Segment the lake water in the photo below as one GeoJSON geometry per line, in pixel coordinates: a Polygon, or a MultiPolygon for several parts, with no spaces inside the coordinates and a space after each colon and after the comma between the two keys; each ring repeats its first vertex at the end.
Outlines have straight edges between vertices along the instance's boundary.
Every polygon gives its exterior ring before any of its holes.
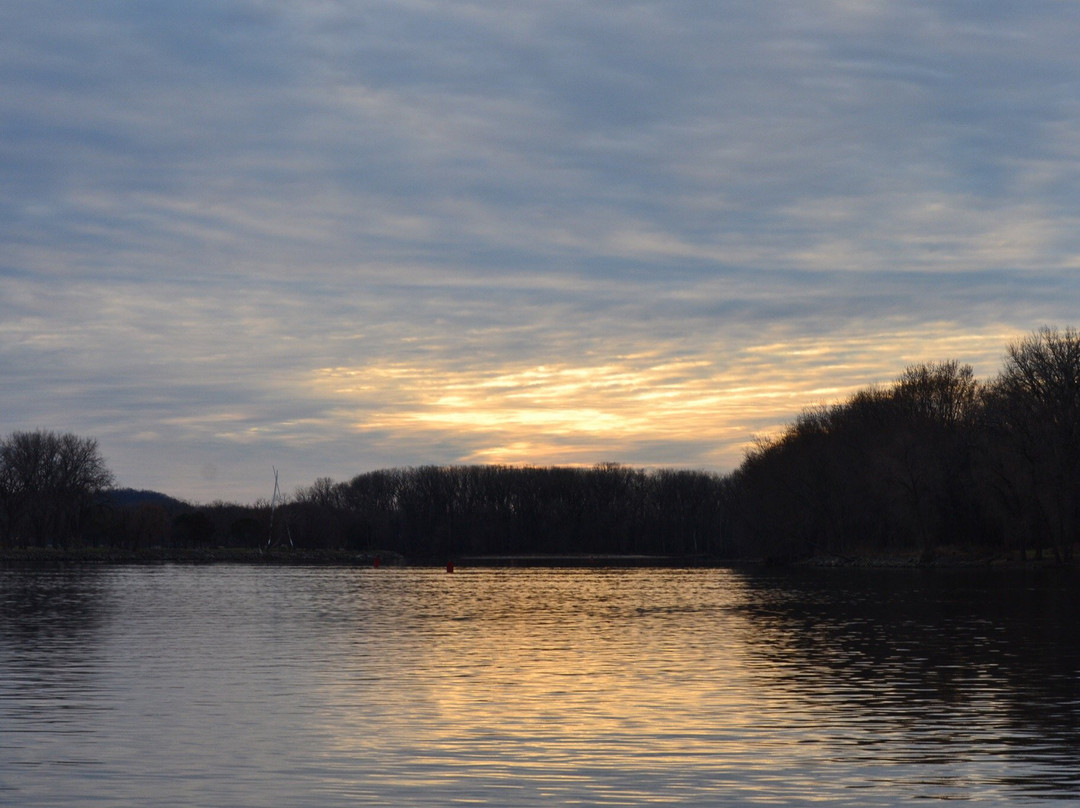
{"type": "Polygon", "coordinates": [[[1080,592],[1075,572],[914,571],[910,570],[763,572],[696,570],[361,569],[162,566],[65,571],[0,571],[0,806],[446,806],[460,803],[503,806],[807,804],[896,805],[960,799],[986,805],[1047,804],[1080,800],[1080,592]]]}

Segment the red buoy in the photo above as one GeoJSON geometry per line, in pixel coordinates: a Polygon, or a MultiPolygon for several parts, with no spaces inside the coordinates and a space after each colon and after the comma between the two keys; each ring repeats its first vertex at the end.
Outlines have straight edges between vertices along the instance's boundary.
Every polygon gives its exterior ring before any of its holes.
{"type": "Polygon", "coordinates": [[[446,567],[446,572],[451,574],[454,570],[454,565],[452,561],[448,561],[446,567]]]}

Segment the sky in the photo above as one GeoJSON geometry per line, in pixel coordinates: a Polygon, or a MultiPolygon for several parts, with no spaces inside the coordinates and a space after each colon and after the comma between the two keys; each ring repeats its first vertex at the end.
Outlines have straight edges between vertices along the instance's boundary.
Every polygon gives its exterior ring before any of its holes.
{"type": "Polygon", "coordinates": [[[188,0],[171,4],[128,0],[0,0],[0,432],[47,429],[95,438],[119,485],[164,492],[197,502],[269,499],[277,468],[283,491],[380,468],[437,464],[628,465],[731,471],[757,436],[775,434],[803,410],[893,380],[910,364],[957,359],[988,380],[1000,371],[1006,346],[1043,325],[1080,325],[1080,3],[1058,0],[802,0],[504,1],[188,0]]]}

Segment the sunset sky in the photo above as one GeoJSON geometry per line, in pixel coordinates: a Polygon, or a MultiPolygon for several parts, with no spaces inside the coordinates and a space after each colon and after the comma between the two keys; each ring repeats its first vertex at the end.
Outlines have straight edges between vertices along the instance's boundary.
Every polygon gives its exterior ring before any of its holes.
{"type": "Polygon", "coordinates": [[[893,379],[910,363],[951,359],[971,364],[982,379],[997,374],[1006,345],[1041,325],[1080,325],[1080,3],[1053,1],[734,0],[627,2],[196,0],[177,2],[38,0],[0,5],[0,431],[46,428],[96,438],[119,483],[199,501],[269,498],[276,466],[284,489],[390,466],[472,463],[591,464],[603,461],[729,471],[755,436],[778,430],[803,409],[893,379]]]}

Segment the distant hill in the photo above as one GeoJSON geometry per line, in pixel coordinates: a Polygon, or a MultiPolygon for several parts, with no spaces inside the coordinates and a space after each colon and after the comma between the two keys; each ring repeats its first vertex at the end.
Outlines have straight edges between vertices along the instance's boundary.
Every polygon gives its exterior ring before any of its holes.
{"type": "Polygon", "coordinates": [[[108,502],[115,507],[126,508],[135,508],[148,504],[160,506],[170,513],[174,513],[190,509],[190,504],[160,492],[148,490],[140,490],[129,488],[117,488],[108,492],[108,502]]]}

